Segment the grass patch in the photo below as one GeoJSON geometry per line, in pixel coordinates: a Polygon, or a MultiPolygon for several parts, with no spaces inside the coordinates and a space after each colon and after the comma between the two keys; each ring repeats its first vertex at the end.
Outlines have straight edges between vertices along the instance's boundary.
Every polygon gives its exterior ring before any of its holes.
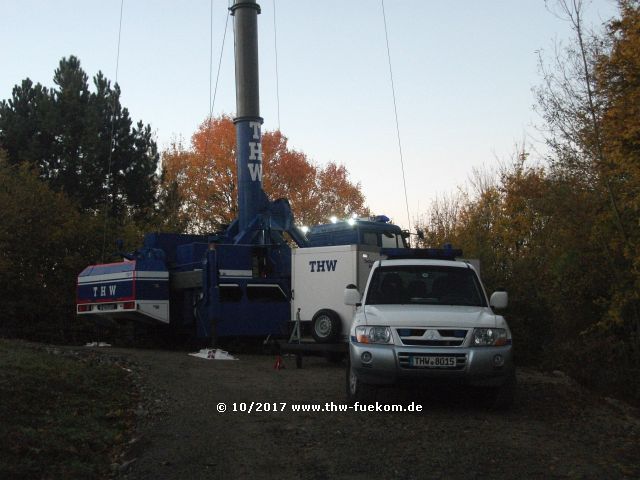
{"type": "Polygon", "coordinates": [[[54,479],[63,478],[103,478],[109,475],[110,467],[133,424],[132,407],[137,399],[128,372],[116,364],[102,362],[98,354],[91,352],[81,352],[77,355],[55,355],[33,345],[0,339],[0,478],[54,479]]]}

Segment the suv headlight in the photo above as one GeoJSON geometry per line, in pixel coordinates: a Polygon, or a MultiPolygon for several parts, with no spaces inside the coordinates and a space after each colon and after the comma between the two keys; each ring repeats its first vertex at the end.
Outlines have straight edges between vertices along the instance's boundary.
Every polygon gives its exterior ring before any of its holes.
{"type": "Polygon", "coordinates": [[[506,329],[494,328],[476,328],[473,332],[471,346],[500,346],[508,344],[507,332],[506,329]]]}
{"type": "Polygon", "coordinates": [[[370,343],[385,344],[392,343],[392,337],[390,328],[385,326],[358,326],[356,329],[356,340],[360,343],[370,343]]]}

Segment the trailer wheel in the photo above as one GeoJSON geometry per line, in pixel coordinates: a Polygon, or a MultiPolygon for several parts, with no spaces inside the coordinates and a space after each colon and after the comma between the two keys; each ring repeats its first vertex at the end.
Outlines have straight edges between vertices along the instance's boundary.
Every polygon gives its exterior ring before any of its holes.
{"type": "Polygon", "coordinates": [[[334,341],[337,337],[340,331],[341,327],[340,319],[337,313],[331,310],[325,309],[317,311],[312,320],[312,336],[317,343],[329,343],[334,341]]]}

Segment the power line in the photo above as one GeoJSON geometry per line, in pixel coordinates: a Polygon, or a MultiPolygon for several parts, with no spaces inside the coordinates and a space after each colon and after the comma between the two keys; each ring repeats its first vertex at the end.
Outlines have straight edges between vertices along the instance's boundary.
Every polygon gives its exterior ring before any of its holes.
{"type": "Polygon", "coordinates": [[[400,133],[396,98],[393,75],[389,43],[386,15],[384,4],[384,0],[381,0],[382,9],[385,33],[386,44],[390,77],[393,100],[397,137],[400,159],[404,191],[405,200],[408,223],[408,228],[411,228],[411,224],[406,184],[403,156],[400,133]]]}
{"type": "Polygon", "coordinates": [[[209,110],[206,122],[206,127],[204,131],[205,137],[204,153],[205,159],[208,153],[210,130],[212,123],[213,112],[218,90],[219,80],[226,36],[230,13],[227,13],[221,46],[216,77],[215,87],[212,94],[212,82],[213,60],[213,0],[210,0],[210,47],[209,84],[209,110]]]}
{"type": "Polygon", "coordinates": [[[212,81],[213,59],[213,0],[210,0],[210,40],[209,77],[209,119],[212,114],[212,81]]]}
{"type": "Polygon", "coordinates": [[[105,194],[104,215],[103,238],[101,257],[101,261],[104,262],[108,224],[109,197],[111,186],[111,182],[112,157],[114,146],[114,132],[116,103],[117,99],[116,88],[118,80],[121,37],[124,0],[121,0],[117,46],[115,80],[113,92],[113,97],[111,117],[111,123],[108,160],[108,170],[106,179],[107,187],[105,194]]]}
{"type": "Polygon", "coordinates": [[[276,16],[276,0],[273,0],[273,18],[274,38],[275,60],[276,84],[277,111],[278,129],[279,131],[281,127],[280,124],[280,112],[279,89],[278,59],[277,37],[276,16]]]}
{"type": "Polygon", "coordinates": [[[211,39],[210,58],[210,72],[209,95],[209,102],[210,106],[209,113],[209,120],[212,117],[218,89],[220,75],[224,49],[227,33],[230,14],[227,14],[221,45],[217,71],[214,91],[213,94],[213,99],[211,93],[211,84],[213,61],[213,0],[211,0],[211,20],[210,29],[211,33],[210,35],[211,39]]]}

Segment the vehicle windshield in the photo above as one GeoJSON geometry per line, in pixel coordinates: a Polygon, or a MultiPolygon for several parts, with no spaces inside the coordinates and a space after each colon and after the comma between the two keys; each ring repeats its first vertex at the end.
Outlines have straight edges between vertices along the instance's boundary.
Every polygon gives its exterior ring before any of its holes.
{"type": "Polygon", "coordinates": [[[376,269],[370,283],[365,304],[421,304],[444,305],[477,306],[486,306],[486,302],[478,279],[474,271],[468,268],[426,265],[410,265],[405,266],[382,266],[376,269]]]}

